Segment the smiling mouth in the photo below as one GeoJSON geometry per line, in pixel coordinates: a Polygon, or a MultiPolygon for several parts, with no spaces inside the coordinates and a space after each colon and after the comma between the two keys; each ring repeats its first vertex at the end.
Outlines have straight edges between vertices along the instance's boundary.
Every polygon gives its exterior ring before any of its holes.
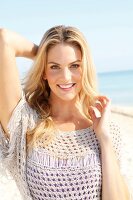
{"type": "Polygon", "coordinates": [[[58,84],[57,86],[62,89],[64,90],[68,90],[72,88],[74,86],[75,86],[76,83],[72,83],[68,84],[58,84]]]}

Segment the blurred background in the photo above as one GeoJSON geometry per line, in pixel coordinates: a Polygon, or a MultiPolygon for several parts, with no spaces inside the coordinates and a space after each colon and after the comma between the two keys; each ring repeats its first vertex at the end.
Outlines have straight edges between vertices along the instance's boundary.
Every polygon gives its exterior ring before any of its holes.
{"type": "MultiPolygon", "coordinates": [[[[0,27],[5,27],[21,34],[35,43],[39,44],[40,41],[45,31],[53,26],[62,24],[65,25],[74,26],[80,29],[84,34],[88,42],[91,49],[98,77],[99,89],[101,93],[107,95],[111,98],[113,106],[114,118],[118,120],[124,126],[127,142],[129,149],[126,150],[127,155],[133,155],[131,151],[133,142],[133,136],[132,132],[133,124],[133,0],[110,0],[112,1],[104,0],[66,0],[68,1],[60,0],[55,1],[53,0],[44,1],[46,0],[26,0],[20,1],[16,0],[8,1],[10,0],[0,1],[0,27]]],[[[9,181],[5,178],[1,178],[2,182],[0,186],[0,192],[3,200],[16,199],[21,199],[12,181],[9,181]]],[[[20,78],[23,78],[33,63],[30,60],[22,58],[17,58],[17,63],[19,70],[20,78]]],[[[129,172],[130,179],[133,186],[133,177],[131,174],[131,165],[133,168],[133,161],[130,156],[127,160],[130,167],[126,170],[129,172]]]]}

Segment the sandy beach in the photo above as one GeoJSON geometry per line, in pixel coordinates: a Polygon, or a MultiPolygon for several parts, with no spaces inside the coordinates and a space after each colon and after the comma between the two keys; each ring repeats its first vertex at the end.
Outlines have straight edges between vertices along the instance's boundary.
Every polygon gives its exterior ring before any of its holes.
{"type": "Polygon", "coordinates": [[[112,110],[112,116],[114,120],[116,120],[119,124],[121,128],[122,139],[123,139],[125,154],[124,152],[123,159],[125,160],[122,172],[128,185],[130,189],[130,193],[132,194],[131,200],[133,200],[133,107],[124,107],[114,106],[112,110]]]}
{"type": "MultiPolygon", "coordinates": [[[[127,107],[113,106],[112,109],[112,119],[116,121],[120,126],[122,131],[121,132],[125,147],[125,153],[124,157],[125,161],[125,164],[122,170],[122,172],[126,178],[127,183],[130,188],[130,191],[133,192],[133,151],[133,107],[127,107]]],[[[13,180],[9,179],[9,180],[4,177],[0,178],[0,195],[2,198],[2,200],[21,200],[21,198],[18,190],[13,180]]]]}

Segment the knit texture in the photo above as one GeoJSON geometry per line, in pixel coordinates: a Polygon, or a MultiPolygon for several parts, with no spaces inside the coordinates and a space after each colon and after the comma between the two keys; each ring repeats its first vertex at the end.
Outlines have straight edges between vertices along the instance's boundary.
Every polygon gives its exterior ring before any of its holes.
{"type": "MultiPolygon", "coordinates": [[[[26,151],[26,131],[35,127],[39,117],[36,111],[30,108],[25,99],[24,93],[22,93],[22,98],[14,110],[8,125],[8,131],[10,135],[10,140],[7,140],[4,134],[5,133],[0,125],[0,148],[1,170],[7,169],[15,180],[17,185],[24,200],[53,200],[57,199],[72,200],[81,200],[90,199],[101,200],[102,182],[101,161],[100,156],[100,147],[97,138],[91,126],[85,129],[73,131],[56,131],[56,137],[48,146],[44,148],[42,139],[38,140],[38,145],[28,153],[26,151]]],[[[120,160],[121,150],[121,140],[119,127],[112,122],[110,125],[110,132],[112,139],[114,150],[116,153],[117,159],[120,160]]]]}

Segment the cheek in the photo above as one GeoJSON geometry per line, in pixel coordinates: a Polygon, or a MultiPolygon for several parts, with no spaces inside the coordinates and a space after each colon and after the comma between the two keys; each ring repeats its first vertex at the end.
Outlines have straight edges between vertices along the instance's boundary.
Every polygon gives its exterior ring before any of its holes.
{"type": "Polygon", "coordinates": [[[74,75],[77,80],[81,80],[82,78],[82,73],[79,69],[79,71],[77,71],[74,75]]]}
{"type": "Polygon", "coordinates": [[[52,83],[56,81],[57,79],[58,81],[58,74],[52,71],[51,72],[47,72],[46,76],[48,83],[52,83]]]}

